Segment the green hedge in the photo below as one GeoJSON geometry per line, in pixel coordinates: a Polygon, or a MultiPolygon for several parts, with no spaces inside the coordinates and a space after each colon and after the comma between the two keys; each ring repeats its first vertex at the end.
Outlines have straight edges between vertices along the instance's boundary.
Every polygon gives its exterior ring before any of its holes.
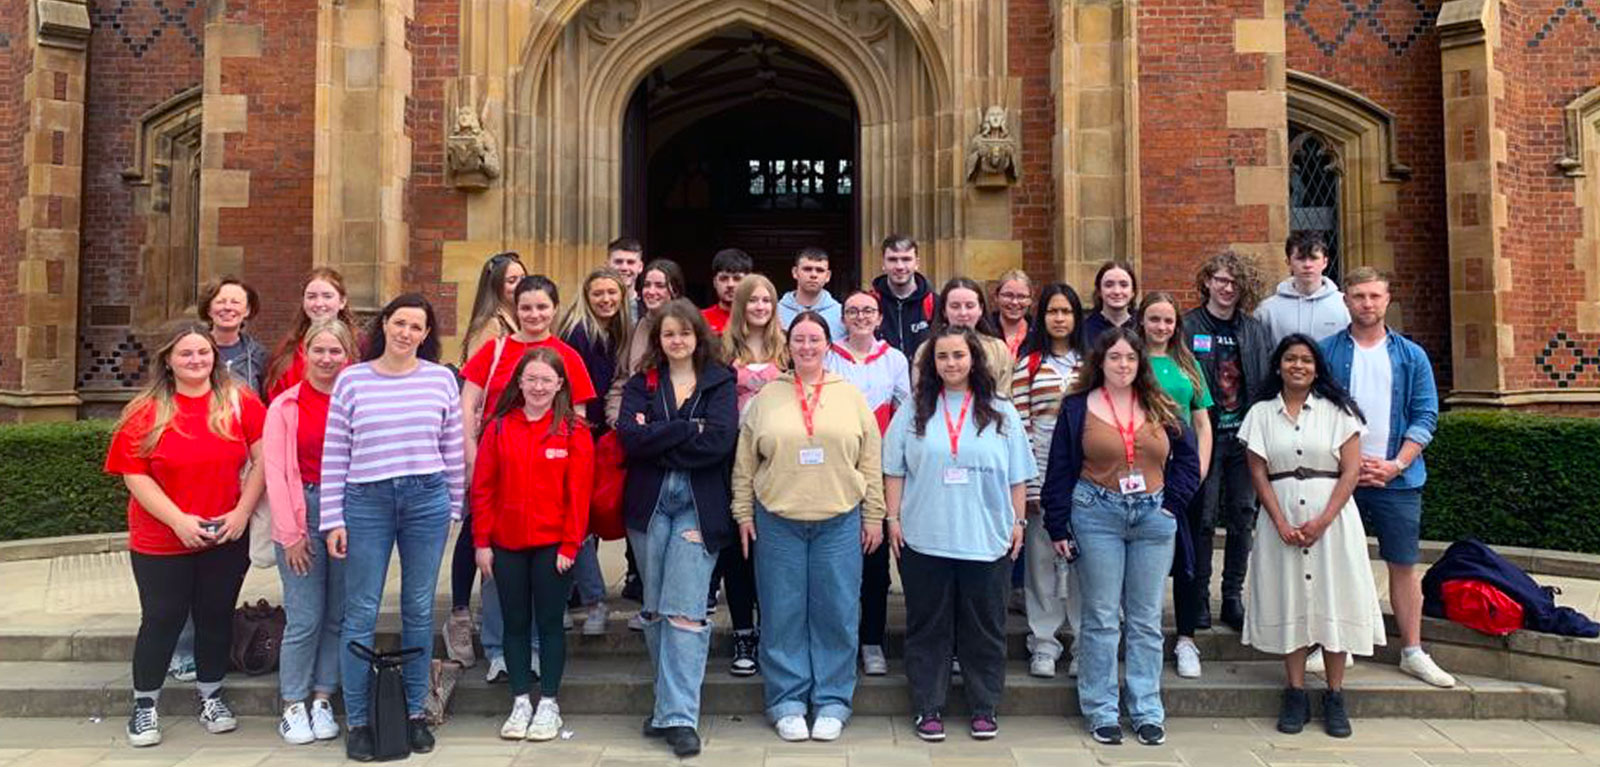
{"type": "Polygon", "coordinates": [[[1506,412],[1451,412],[1443,415],[1434,440],[1425,453],[1429,475],[1424,494],[1423,539],[1447,541],[1473,535],[1491,544],[1600,553],[1600,419],[1560,417],[1506,412]]]}
{"type": "Polygon", "coordinates": [[[105,420],[0,426],[0,540],[6,540],[125,530],[127,493],[119,477],[107,475],[102,470],[114,422],[105,420]]]}

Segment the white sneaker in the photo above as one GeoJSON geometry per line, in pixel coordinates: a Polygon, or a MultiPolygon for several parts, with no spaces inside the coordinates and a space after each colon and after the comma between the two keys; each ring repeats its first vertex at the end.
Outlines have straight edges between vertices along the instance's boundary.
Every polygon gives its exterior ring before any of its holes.
{"type": "MultiPolygon", "coordinates": [[[[1323,649],[1319,646],[1313,648],[1307,655],[1305,672],[1319,674],[1325,674],[1326,670],[1323,649]]],[[[1353,653],[1345,653],[1345,668],[1352,668],[1355,664],[1353,653]]]]}
{"type": "Polygon", "coordinates": [[[1075,653],[1070,659],[1067,671],[1067,676],[1070,678],[1077,678],[1079,675],[1079,658],[1075,653]]]}
{"type": "Polygon", "coordinates": [[[556,700],[549,698],[541,698],[531,724],[527,729],[527,739],[533,741],[549,741],[554,739],[559,735],[563,722],[556,700]]]}
{"type": "Polygon", "coordinates": [[[1408,655],[1402,651],[1402,658],[1399,667],[1402,671],[1437,687],[1446,688],[1454,687],[1456,682],[1454,677],[1440,668],[1426,652],[1419,652],[1408,655]]]}
{"type": "Polygon", "coordinates": [[[792,742],[804,741],[809,739],[811,735],[804,717],[797,715],[789,715],[779,719],[776,724],[776,730],[780,738],[785,741],[792,742]]]}
{"type": "Polygon", "coordinates": [[[221,697],[221,692],[216,692],[212,696],[201,699],[199,718],[200,722],[210,734],[219,734],[229,732],[237,729],[238,723],[234,714],[221,697]]]}
{"type": "Polygon", "coordinates": [[[1174,651],[1176,659],[1176,673],[1180,678],[1195,679],[1201,677],[1202,669],[1198,648],[1193,641],[1186,637],[1178,639],[1174,651]]]}
{"type": "Polygon", "coordinates": [[[882,645],[867,645],[862,647],[860,652],[863,674],[870,676],[882,676],[887,674],[888,670],[886,658],[882,645]]]}
{"type": "Polygon", "coordinates": [[[609,611],[604,602],[599,602],[588,609],[582,628],[582,634],[588,636],[598,636],[606,634],[609,611]]]}
{"type": "Polygon", "coordinates": [[[509,740],[522,740],[527,737],[530,723],[534,716],[533,705],[526,696],[519,696],[514,699],[513,709],[502,726],[500,733],[501,738],[509,740]]]}
{"type": "Polygon", "coordinates": [[[279,727],[280,734],[285,742],[290,745],[301,745],[310,743],[316,740],[312,730],[310,719],[304,702],[295,702],[287,707],[283,711],[279,727]]]}
{"type": "Polygon", "coordinates": [[[573,619],[570,611],[564,611],[563,614],[562,627],[564,631],[571,630],[574,625],[573,619]]]}
{"type": "Polygon", "coordinates": [[[136,703],[135,707],[129,719],[126,729],[129,744],[134,747],[147,747],[159,744],[162,738],[159,726],[159,716],[153,702],[148,706],[141,706],[136,703]]]}
{"type": "Polygon", "coordinates": [[[1029,672],[1031,676],[1048,679],[1055,678],[1057,659],[1044,653],[1035,653],[1030,657],[1029,672]]]}
{"type": "Polygon", "coordinates": [[[537,679],[542,676],[542,664],[540,654],[536,647],[531,654],[530,669],[533,678],[537,679]]]}
{"type": "Polygon", "coordinates": [[[834,741],[840,736],[844,723],[835,717],[817,717],[811,729],[810,738],[817,741],[834,741]]]}
{"type": "Polygon", "coordinates": [[[337,738],[340,733],[340,727],[336,720],[330,699],[314,699],[310,710],[311,726],[312,731],[316,740],[328,740],[337,738]]]}
{"type": "Polygon", "coordinates": [[[485,680],[490,683],[494,683],[506,681],[508,677],[508,671],[503,657],[496,657],[489,660],[485,680]]]}
{"type": "Polygon", "coordinates": [[[629,630],[642,632],[645,628],[645,622],[641,614],[636,613],[628,618],[627,626],[629,630]]]}
{"type": "Polygon", "coordinates": [[[962,668],[959,660],[955,658],[951,658],[951,672],[952,676],[958,676],[962,675],[962,668]]]}

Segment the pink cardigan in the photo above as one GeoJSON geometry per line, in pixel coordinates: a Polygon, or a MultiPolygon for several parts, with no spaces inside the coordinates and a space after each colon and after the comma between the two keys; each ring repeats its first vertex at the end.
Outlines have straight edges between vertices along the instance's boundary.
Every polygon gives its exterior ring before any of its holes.
{"type": "Polygon", "coordinates": [[[281,393],[268,408],[262,441],[266,492],[271,514],[271,538],[284,547],[295,545],[307,537],[305,492],[297,458],[298,396],[301,387],[310,384],[302,381],[281,393]]]}

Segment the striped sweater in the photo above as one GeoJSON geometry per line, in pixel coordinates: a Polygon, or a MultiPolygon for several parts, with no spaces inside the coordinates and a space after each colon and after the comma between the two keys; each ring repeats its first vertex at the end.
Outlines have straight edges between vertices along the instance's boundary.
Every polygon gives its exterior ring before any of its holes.
{"type": "Polygon", "coordinates": [[[457,380],[448,368],[421,360],[415,370],[403,376],[382,375],[369,363],[354,365],[341,372],[331,394],[324,447],[320,493],[321,531],[345,527],[343,508],[346,483],[374,482],[397,477],[444,473],[449,489],[453,519],[460,520],[465,488],[463,437],[457,380]]]}
{"type": "Polygon", "coordinates": [[[1076,384],[1081,360],[1075,351],[1070,351],[1063,357],[1025,355],[1016,365],[1011,382],[1012,401],[1020,415],[1039,468],[1038,474],[1026,483],[1026,499],[1037,503],[1048,463],[1051,444],[1062,400],[1069,390],[1076,384]]]}

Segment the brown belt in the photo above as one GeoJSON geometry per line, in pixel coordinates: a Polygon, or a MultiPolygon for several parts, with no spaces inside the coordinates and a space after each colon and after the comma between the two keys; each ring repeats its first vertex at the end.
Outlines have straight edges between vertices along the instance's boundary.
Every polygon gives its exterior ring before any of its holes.
{"type": "Polygon", "coordinates": [[[1292,478],[1302,480],[1313,478],[1325,478],[1338,479],[1341,475],[1339,471],[1310,469],[1305,467],[1298,467],[1293,470],[1268,474],[1269,481],[1275,481],[1292,478]]]}

